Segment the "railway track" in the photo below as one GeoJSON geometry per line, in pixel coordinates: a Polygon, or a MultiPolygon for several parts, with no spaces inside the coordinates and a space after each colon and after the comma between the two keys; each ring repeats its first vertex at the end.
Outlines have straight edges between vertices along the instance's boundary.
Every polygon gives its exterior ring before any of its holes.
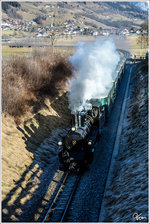
{"type": "Polygon", "coordinates": [[[70,174],[69,172],[65,173],[64,173],[62,177],[54,194],[54,195],[53,199],[49,202],[49,205],[47,209],[45,209],[45,211],[43,215],[38,221],[43,222],[41,223],[48,222],[61,222],[65,221],[66,215],[72,200],[77,188],[79,182],[81,177],[81,175],[74,174],[70,174]]]}

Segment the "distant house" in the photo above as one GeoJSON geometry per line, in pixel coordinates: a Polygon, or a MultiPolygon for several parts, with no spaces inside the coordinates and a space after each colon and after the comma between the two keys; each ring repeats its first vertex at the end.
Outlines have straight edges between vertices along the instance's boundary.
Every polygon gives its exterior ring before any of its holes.
{"type": "Polygon", "coordinates": [[[93,36],[96,36],[100,33],[96,31],[94,33],[93,31],[93,36]]]}
{"type": "Polygon", "coordinates": [[[121,34],[125,35],[129,35],[129,30],[125,28],[121,33],[121,34]]]}
{"type": "Polygon", "coordinates": [[[108,36],[109,34],[109,32],[103,32],[102,35],[104,36],[108,36]]]}
{"type": "Polygon", "coordinates": [[[43,33],[39,33],[35,36],[38,37],[42,37],[43,35],[43,33]]]}
{"type": "Polygon", "coordinates": [[[2,30],[4,30],[11,29],[11,25],[7,23],[2,23],[1,26],[2,30]]]}
{"type": "Polygon", "coordinates": [[[32,20],[32,25],[36,25],[36,22],[32,20]]]}
{"type": "Polygon", "coordinates": [[[146,34],[148,33],[148,30],[143,30],[143,33],[146,34]]]}
{"type": "Polygon", "coordinates": [[[141,31],[139,30],[136,31],[137,34],[141,34],[141,31]]]}

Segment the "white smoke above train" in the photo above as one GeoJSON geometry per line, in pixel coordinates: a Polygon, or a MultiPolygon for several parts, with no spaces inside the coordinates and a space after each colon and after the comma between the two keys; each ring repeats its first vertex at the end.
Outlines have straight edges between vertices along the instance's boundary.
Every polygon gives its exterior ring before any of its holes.
{"type": "Polygon", "coordinates": [[[115,44],[113,39],[108,39],[104,41],[99,40],[92,42],[88,43],[84,42],[79,42],[77,45],[76,50],[72,57],[70,57],[70,61],[74,69],[73,76],[69,83],[69,90],[68,94],[69,102],[69,107],[73,114],[84,109],[88,109],[91,105],[87,101],[91,99],[91,98],[102,97],[107,95],[112,85],[112,83],[115,77],[115,69],[120,59],[119,53],[117,52],[115,44]]]}

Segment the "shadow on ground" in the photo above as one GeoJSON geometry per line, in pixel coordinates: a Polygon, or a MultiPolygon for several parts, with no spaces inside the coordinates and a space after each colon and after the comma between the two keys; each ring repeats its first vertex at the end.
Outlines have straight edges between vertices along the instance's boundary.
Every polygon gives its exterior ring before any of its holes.
{"type": "MultiPolygon", "coordinates": [[[[52,169],[53,165],[49,170],[49,164],[46,162],[42,163],[33,159],[33,162],[29,167],[26,167],[26,171],[22,174],[21,178],[17,181],[14,180],[15,186],[9,193],[6,197],[2,202],[2,222],[13,222],[20,221],[20,218],[23,213],[27,203],[30,208],[30,201],[35,197],[37,193],[41,195],[41,197],[45,195],[47,191],[49,185],[53,179],[56,170],[52,169]],[[45,177],[45,176],[49,175],[49,183],[42,183],[45,177]],[[42,185],[42,191],[40,190],[42,185]]],[[[44,140],[51,134],[52,130],[65,127],[69,125],[70,120],[70,116],[67,116],[71,113],[68,108],[68,102],[65,94],[64,94],[52,103],[51,106],[58,116],[50,115],[45,116],[39,113],[38,113],[33,117],[36,122],[37,126],[33,123],[29,125],[25,122],[23,127],[18,126],[17,128],[23,135],[23,139],[25,143],[26,149],[33,154],[33,158],[37,149],[44,140]]],[[[38,199],[35,199],[36,203],[37,203],[35,208],[31,207],[31,211],[33,210],[32,214],[29,215],[33,217],[31,221],[37,221],[35,215],[40,213],[42,206],[44,209],[45,203],[38,199]]],[[[24,219],[30,221],[26,216],[24,219]]],[[[44,108],[48,109],[46,104],[44,108]]]]}

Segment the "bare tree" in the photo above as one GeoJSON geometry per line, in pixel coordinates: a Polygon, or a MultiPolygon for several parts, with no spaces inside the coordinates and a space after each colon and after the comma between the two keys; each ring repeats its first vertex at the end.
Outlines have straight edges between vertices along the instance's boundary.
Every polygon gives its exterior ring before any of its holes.
{"type": "Polygon", "coordinates": [[[52,20],[52,24],[51,24],[53,28],[53,30],[50,35],[50,40],[52,48],[53,53],[54,51],[54,47],[56,42],[58,38],[58,35],[56,35],[55,29],[59,27],[61,23],[61,19],[59,13],[57,11],[57,5],[56,5],[53,13],[52,20]]]}
{"type": "Polygon", "coordinates": [[[54,51],[54,44],[56,43],[57,37],[55,33],[56,32],[52,32],[50,35],[50,39],[52,48],[53,53],[54,51]]]}
{"type": "Polygon", "coordinates": [[[137,42],[140,46],[140,50],[141,48],[140,52],[140,56],[142,56],[142,51],[144,48],[145,52],[145,54],[148,48],[148,21],[146,21],[141,25],[140,34],[137,39],[137,42]]]}

